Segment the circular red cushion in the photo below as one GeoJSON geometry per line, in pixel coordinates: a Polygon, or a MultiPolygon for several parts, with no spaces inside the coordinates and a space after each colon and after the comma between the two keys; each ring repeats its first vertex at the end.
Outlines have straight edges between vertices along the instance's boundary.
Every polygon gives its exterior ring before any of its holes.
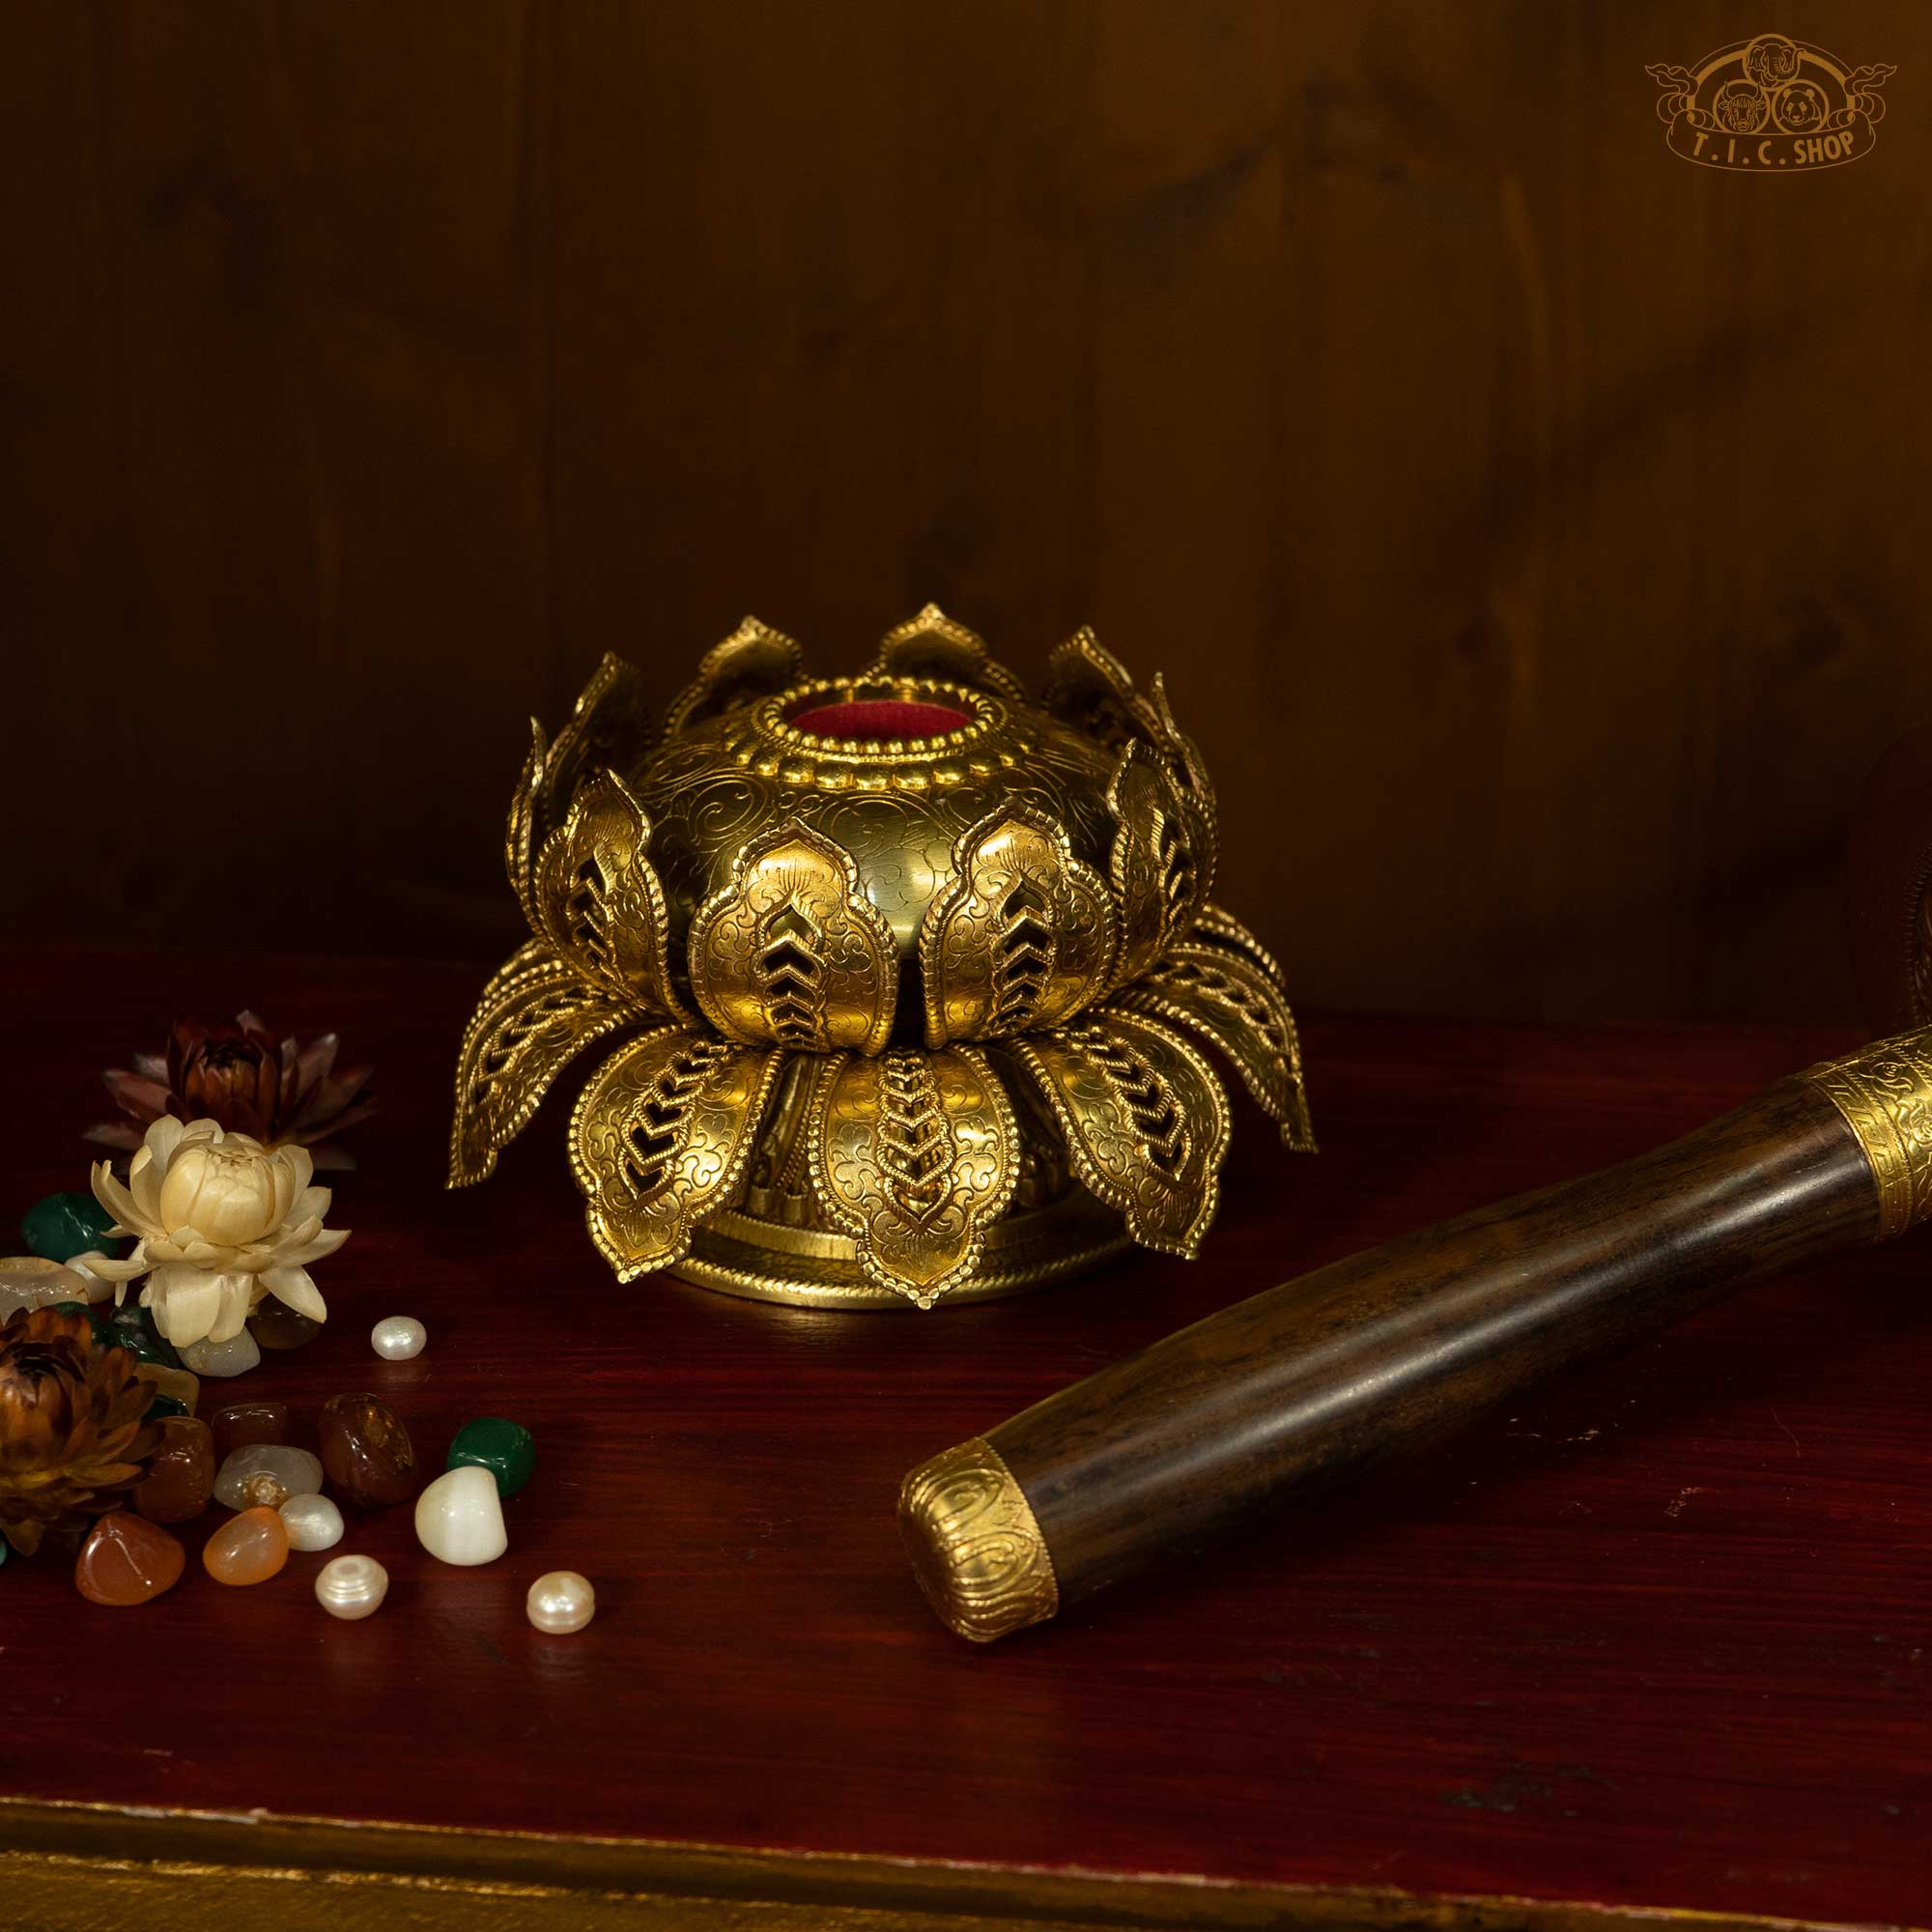
{"type": "Polygon", "coordinates": [[[866,740],[911,740],[935,737],[971,724],[970,715],[947,705],[894,699],[856,699],[819,706],[795,715],[788,721],[796,729],[818,737],[866,740]]]}

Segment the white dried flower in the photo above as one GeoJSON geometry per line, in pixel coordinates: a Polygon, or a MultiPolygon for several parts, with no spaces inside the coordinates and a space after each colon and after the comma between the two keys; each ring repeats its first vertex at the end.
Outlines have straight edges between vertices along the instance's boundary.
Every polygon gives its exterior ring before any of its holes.
{"type": "Polygon", "coordinates": [[[177,1348],[204,1340],[223,1343],[241,1332],[250,1312],[269,1294],[320,1322],[327,1309],[304,1264],[336,1251],[349,1234],[323,1228],[332,1192],[310,1183],[314,1164],[306,1148],[292,1145],[270,1150],[208,1119],[185,1123],[165,1116],[152,1123],[130,1163],[128,1185],[118,1183],[104,1160],[91,1173],[92,1191],[118,1222],[113,1232],[139,1237],[127,1260],[87,1257],[89,1272],[117,1284],[117,1299],[129,1280],[150,1276],[139,1299],[152,1309],[158,1331],[177,1348]]]}

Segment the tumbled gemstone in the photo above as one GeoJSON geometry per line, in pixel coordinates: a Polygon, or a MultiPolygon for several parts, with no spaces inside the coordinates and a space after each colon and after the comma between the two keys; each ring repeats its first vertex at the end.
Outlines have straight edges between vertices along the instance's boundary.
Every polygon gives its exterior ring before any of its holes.
{"type": "Polygon", "coordinates": [[[473,1566],[491,1562],[505,1552],[507,1541],[500,1497],[492,1471],[467,1464],[440,1476],[423,1490],[415,1507],[414,1525],[419,1542],[434,1556],[451,1565],[473,1566]]]}
{"type": "Polygon", "coordinates": [[[149,1462],[147,1475],[132,1491],[131,1498],[136,1512],[153,1522],[165,1523],[188,1520],[201,1515],[210,1504],[215,1469],[212,1434],[206,1424],[192,1417],[163,1418],[158,1444],[149,1462]]]}
{"type": "Polygon", "coordinates": [[[243,1374],[257,1366],[261,1358],[261,1350],[254,1337],[244,1327],[234,1336],[219,1343],[207,1339],[184,1346],[180,1353],[182,1364],[203,1378],[230,1378],[243,1374]]]}
{"type": "Polygon", "coordinates": [[[195,1415],[199,1397],[199,1379],[185,1369],[170,1369],[158,1363],[139,1362],[135,1369],[139,1378],[149,1383],[157,1398],[171,1399],[181,1405],[179,1412],[187,1415],[195,1415]]]}
{"type": "Polygon", "coordinates": [[[106,1339],[113,1345],[127,1349],[140,1360],[177,1369],[184,1367],[183,1357],[159,1333],[150,1309],[138,1305],[130,1299],[118,1308],[100,1311],[109,1332],[106,1339]]]}
{"type": "Polygon", "coordinates": [[[526,1428],[503,1417],[480,1417],[466,1423],[453,1439],[446,1460],[446,1468],[472,1465],[489,1469],[494,1474],[500,1496],[507,1498],[516,1495],[528,1482],[533,1472],[535,1457],[534,1437],[526,1428]]]}
{"type": "Polygon", "coordinates": [[[214,1499],[235,1510],[263,1506],[276,1507],[290,1495],[313,1493],[321,1490],[324,1470],[321,1461],[308,1451],[282,1444],[248,1444],[232,1451],[221,1463],[213,1484],[214,1499]],[[247,1492],[248,1484],[265,1475],[280,1486],[280,1497],[250,1497],[247,1492]]]}
{"type": "Polygon", "coordinates": [[[414,1451],[404,1425],[387,1405],[372,1394],[342,1394],[330,1399],[322,1409],[318,1430],[322,1462],[330,1481],[359,1507],[384,1507],[403,1502],[414,1493],[417,1479],[414,1451]]]}
{"type": "Polygon", "coordinates": [[[333,1501],[322,1494],[298,1494],[289,1496],[281,1505],[280,1510],[293,1550],[313,1551],[331,1548],[342,1539],[345,1526],[341,1512],[333,1501]]]}
{"type": "Polygon", "coordinates": [[[74,1579],[78,1591],[91,1602],[107,1606],[125,1606],[146,1603],[173,1586],[183,1575],[186,1554],[181,1542],[164,1529],[128,1510],[116,1510],[99,1519],[75,1559],[74,1579]]]}
{"type": "Polygon", "coordinates": [[[287,1404],[280,1402],[257,1401],[227,1406],[215,1411],[209,1419],[214,1439],[214,1451],[217,1462],[224,1461],[236,1448],[254,1443],[281,1444],[288,1439],[290,1418],[287,1404]]]}
{"type": "Polygon", "coordinates": [[[203,1549],[204,1568],[216,1582],[242,1587],[264,1581],[278,1574],[286,1563],[290,1548],[286,1527],[277,1510],[266,1507],[243,1509],[215,1531],[203,1549]]]}
{"type": "Polygon", "coordinates": [[[303,1346],[321,1332],[323,1324],[271,1296],[267,1298],[249,1319],[248,1327],[262,1349],[273,1350],[288,1350],[303,1346]]]}
{"type": "Polygon", "coordinates": [[[89,1251],[119,1258],[131,1245],[123,1237],[109,1237],[106,1231],[114,1225],[113,1218],[90,1193],[63,1192],[43,1197],[22,1217],[21,1234],[30,1253],[61,1264],[89,1251]]]}
{"type": "Polygon", "coordinates": [[[0,1323],[17,1310],[102,1300],[112,1293],[108,1284],[95,1281],[57,1262],[37,1255],[0,1259],[0,1323]]]}

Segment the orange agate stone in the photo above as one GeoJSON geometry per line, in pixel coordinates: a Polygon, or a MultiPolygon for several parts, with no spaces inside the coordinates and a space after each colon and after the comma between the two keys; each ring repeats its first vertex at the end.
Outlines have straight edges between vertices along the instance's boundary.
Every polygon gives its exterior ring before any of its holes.
{"type": "Polygon", "coordinates": [[[276,1509],[259,1506],[242,1510],[210,1538],[203,1550],[204,1567],[215,1582],[243,1587],[270,1579],[285,1566],[290,1548],[285,1523],[276,1509]]]}
{"type": "Polygon", "coordinates": [[[173,1586],[183,1575],[186,1554],[181,1542],[165,1530],[124,1508],[102,1516],[88,1536],[75,1561],[74,1579],[78,1591],[92,1603],[108,1606],[127,1606],[146,1603],[173,1586]]]}

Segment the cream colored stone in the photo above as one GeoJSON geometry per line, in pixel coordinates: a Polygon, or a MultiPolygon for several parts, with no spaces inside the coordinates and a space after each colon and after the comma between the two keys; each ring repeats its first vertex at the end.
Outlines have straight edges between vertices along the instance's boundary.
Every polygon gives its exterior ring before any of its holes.
{"type": "Polygon", "coordinates": [[[415,1501],[414,1527],[424,1548],[440,1560],[457,1566],[475,1566],[493,1561],[506,1551],[507,1540],[501,1504],[494,1472],[467,1464],[446,1472],[425,1488],[415,1501]]]}

